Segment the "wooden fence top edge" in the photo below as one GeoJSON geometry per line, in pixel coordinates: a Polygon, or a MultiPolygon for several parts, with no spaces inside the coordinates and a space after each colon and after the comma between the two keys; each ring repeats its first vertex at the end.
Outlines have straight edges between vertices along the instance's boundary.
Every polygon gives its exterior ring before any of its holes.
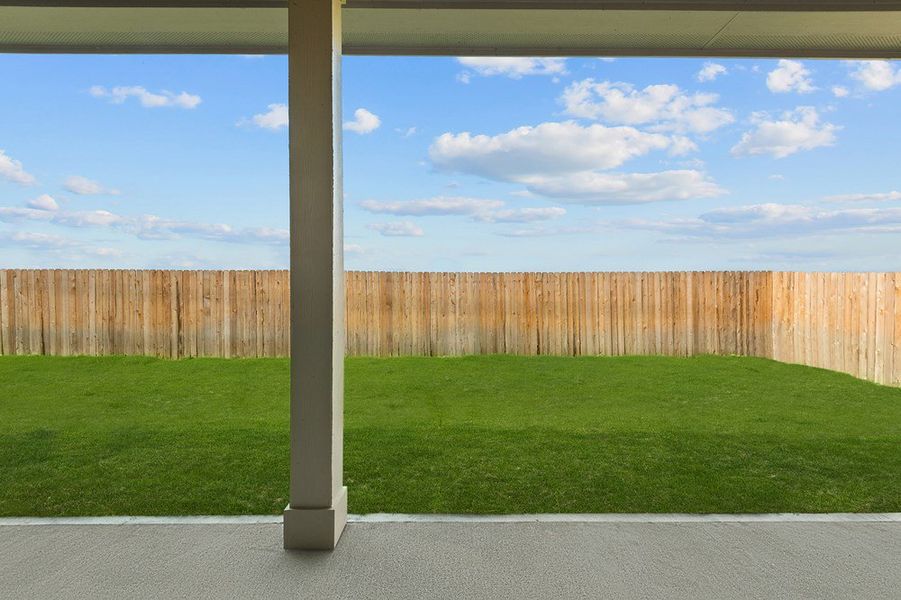
{"type": "MultiPolygon", "coordinates": [[[[355,275],[366,274],[403,275],[407,274],[428,275],[577,275],[592,274],[713,274],[796,274],[800,273],[819,274],[890,274],[901,275],[901,271],[821,271],[815,270],[805,271],[757,270],[689,270],[685,271],[669,270],[652,270],[566,271],[414,271],[392,270],[346,270],[345,274],[355,275]]],[[[119,273],[288,273],[289,269],[183,269],[171,268],[167,269],[155,268],[136,269],[122,268],[28,268],[0,267],[0,272],[37,273],[68,273],[75,272],[98,273],[102,272],[119,273]]]]}

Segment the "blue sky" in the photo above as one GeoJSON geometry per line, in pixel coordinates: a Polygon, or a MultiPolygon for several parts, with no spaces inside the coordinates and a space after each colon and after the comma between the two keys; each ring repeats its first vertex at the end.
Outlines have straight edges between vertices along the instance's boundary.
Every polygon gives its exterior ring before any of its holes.
{"type": "MultiPolygon", "coordinates": [[[[666,59],[529,59],[345,57],[344,62],[344,145],[346,261],[347,269],[450,270],[684,270],[692,269],[901,270],[901,64],[886,62],[666,59]]],[[[0,56],[0,77],[6,84],[0,102],[0,267],[219,268],[285,268],[287,264],[287,62],[284,56],[0,56]]]]}

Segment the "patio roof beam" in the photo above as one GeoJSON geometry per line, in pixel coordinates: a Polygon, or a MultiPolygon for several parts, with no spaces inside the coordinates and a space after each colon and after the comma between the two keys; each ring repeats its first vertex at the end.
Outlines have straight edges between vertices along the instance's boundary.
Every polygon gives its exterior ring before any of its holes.
{"type": "MultiPolygon", "coordinates": [[[[857,58],[901,58],[901,0],[800,0],[796,2],[716,0],[562,0],[348,0],[342,9],[344,54],[460,55],[731,56],[857,58]]],[[[0,0],[0,52],[45,52],[286,53],[288,48],[287,3],[282,0],[79,0],[72,1],[0,0]]]]}
{"type": "MultiPolygon", "coordinates": [[[[901,0],[345,0],[342,4],[343,8],[420,9],[536,9],[559,10],[685,10],[767,12],[772,11],[807,12],[835,11],[840,12],[901,10],[901,0]]],[[[45,7],[167,8],[288,8],[289,0],[0,0],[0,6],[45,7]]]]}

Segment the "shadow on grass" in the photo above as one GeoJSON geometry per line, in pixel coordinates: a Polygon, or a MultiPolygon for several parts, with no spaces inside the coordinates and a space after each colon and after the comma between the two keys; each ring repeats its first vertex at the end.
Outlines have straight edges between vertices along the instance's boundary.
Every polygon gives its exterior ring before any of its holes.
{"type": "MultiPolygon", "coordinates": [[[[504,429],[463,426],[409,428],[349,428],[346,433],[345,469],[351,512],[458,513],[625,512],[753,513],[758,512],[877,512],[901,510],[901,459],[894,438],[814,438],[789,442],[776,436],[671,432],[637,433],[574,433],[545,428],[504,429]]],[[[112,430],[90,439],[72,433],[44,430],[0,436],[0,516],[21,516],[137,514],[278,514],[286,503],[288,463],[287,434],[263,429],[232,429],[186,435],[174,431],[112,430]]]]}

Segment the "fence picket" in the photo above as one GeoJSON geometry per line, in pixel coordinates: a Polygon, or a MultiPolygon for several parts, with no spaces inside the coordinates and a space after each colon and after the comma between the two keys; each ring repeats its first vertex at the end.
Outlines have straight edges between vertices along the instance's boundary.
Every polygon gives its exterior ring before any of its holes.
{"type": "MultiPolygon", "coordinates": [[[[650,273],[401,273],[349,272],[346,276],[346,347],[348,355],[459,355],[475,353],[582,355],[661,354],[677,355],[738,353],[824,367],[881,383],[901,385],[901,283],[901,273],[654,272],[650,273]]],[[[290,352],[289,275],[287,271],[150,271],[26,270],[0,269],[0,355],[33,354],[75,355],[142,354],[169,357],[217,356],[232,357],[285,356],[290,352]]]]}

